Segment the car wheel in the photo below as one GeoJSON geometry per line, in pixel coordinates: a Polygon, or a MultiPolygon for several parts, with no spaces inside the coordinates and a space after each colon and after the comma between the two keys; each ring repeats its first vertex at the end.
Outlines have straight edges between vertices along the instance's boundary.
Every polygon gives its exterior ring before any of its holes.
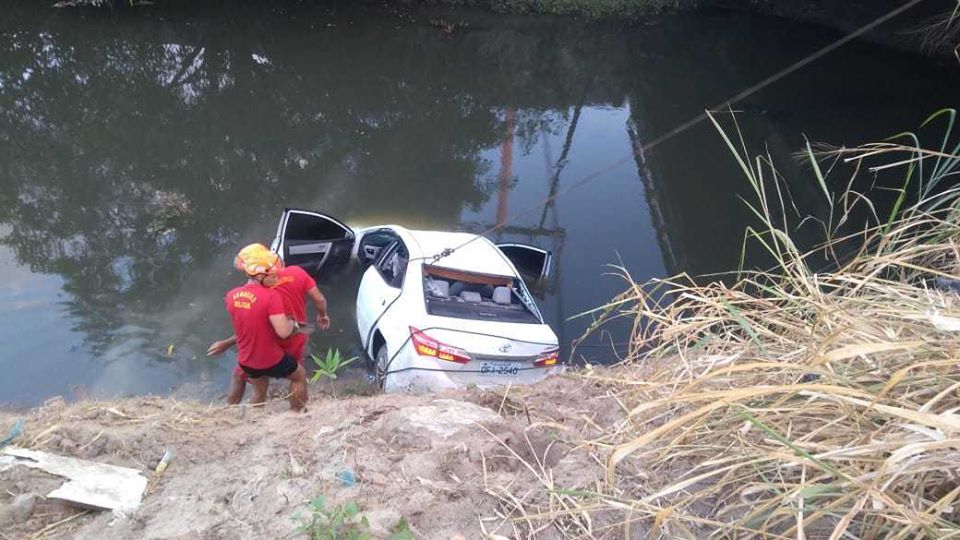
{"type": "Polygon", "coordinates": [[[388,351],[386,345],[382,345],[377,352],[376,356],[374,369],[375,373],[375,378],[377,386],[382,391],[384,388],[389,359],[388,351]]]}

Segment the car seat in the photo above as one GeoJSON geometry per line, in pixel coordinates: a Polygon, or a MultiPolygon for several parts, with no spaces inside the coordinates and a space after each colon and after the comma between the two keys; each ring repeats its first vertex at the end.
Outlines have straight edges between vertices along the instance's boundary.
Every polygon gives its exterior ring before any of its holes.
{"type": "Polygon", "coordinates": [[[482,299],[480,293],[472,291],[462,291],[459,296],[463,301],[467,302],[476,303],[480,303],[482,299]]]}
{"type": "Polygon", "coordinates": [[[450,296],[459,296],[463,291],[467,291],[479,293],[482,296],[488,298],[492,296],[494,289],[492,286],[488,285],[474,283],[470,283],[459,281],[455,281],[450,287],[449,292],[450,296]]]}
{"type": "Polygon", "coordinates": [[[512,302],[512,293],[510,288],[503,286],[499,286],[494,289],[492,295],[492,299],[494,303],[504,305],[510,305],[512,302]]]}
{"type": "Polygon", "coordinates": [[[442,298],[448,298],[450,294],[450,284],[444,280],[436,280],[427,278],[426,287],[428,294],[435,297],[442,298]]]}

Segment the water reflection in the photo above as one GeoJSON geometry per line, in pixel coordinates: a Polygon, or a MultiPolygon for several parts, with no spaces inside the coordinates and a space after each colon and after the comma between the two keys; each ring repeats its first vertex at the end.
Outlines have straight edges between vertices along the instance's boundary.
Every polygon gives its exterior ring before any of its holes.
{"type": "MultiPolygon", "coordinates": [[[[356,225],[391,222],[417,227],[483,230],[513,215],[497,238],[532,242],[557,252],[557,277],[540,291],[545,313],[565,342],[578,336],[586,322],[566,320],[605,301],[622,287],[618,279],[600,276],[613,264],[623,265],[638,280],[683,270],[697,273],[728,269],[736,258],[746,218],[735,198],[743,186],[717,138],[702,126],[641,160],[627,160],[594,183],[527,213],[521,212],[632,152],[635,144],[665,131],[825,39],[817,32],[789,25],[744,39],[750,19],[728,18],[722,26],[702,18],[667,19],[652,29],[462,14],[465,25],[451,35],[430,24],[428,16],[334,13],[312,8],[250,8],[229,14],[144,11],[133,14],[62,12],[55,18],[33,2],[14,3],[0,25],[0,220],[8,265],[23,284],[0,291],[8,306],[0,339],[17,344],[0,363],[11,375],[0,387],[0,401],[34,402],[77,385],[96,395],[166,391],[179,385],[206,396],[220,389],[230,362],[198,358],[209,341],[228,331],[220,295],[237,281],[228,264],[237,245],[270,239],[283,206],[319,208],[356,225]],[[678,47],[694,32],[707,44],[700,48],[678,47]]],[[[911,103],[894,107],[877,87],[847,92],[840,77],[847,64],[880,56],[862,46],[820,73],[814,107],[794,103],[806,82],[770,91],[751,103],[760,128],[751,138],[770,141],[779,155],[797,149],[796,134],[817,127],[810,136],[843,142],[896,131],[933,108],[948,90],[937,67],[911,59],[911,103]],[[831,99],[869,98],[847,115],[831,113],[831,99]],[[863,119],[866,109],[882,109],[878,118],[863,119]]],[[[323,285],[333,307],[335,332],[319,343],[357,353],[352,311],[357,276],[348,273],[323,285]]]]}
{"type": "MultiPolygon", "coordinates": [[[[852,147],[915,128],[933,111],[959,104],[952,91],[960,82],[955,67],[925,61],[918,57],[855,42],[736,104],[742,138],[753,155],[765,154],[775,163],[800,214],[826,216],[827,204],[807,164],[795,155],[804,149],[805,139],[852,147]],[[897,84],[895,73],[910,73],[910,84],[897,84]]],[[[640,147],[693,117],[838,38],[834,33],[804,26],[787,28],[761,19],[746,19],[724,25],[725,17],[718,14],[672,22],[646,31],[643,40],[649,49],[664,52],[646,57],[645,70],[631,82],[631,139],[640,147]],[[713,46],[674,47],[679,32],[694,35],[713,46]],[[642,73],[657,73],[653,79],[642,73]]],[[[704,122],[664,143],[648,155],[638,157],[637,164],[658,229],[663,256],[670,273],[687,272],[693,275],[727,271],[738,267],[742,251],[733,248],[743,237],[745,228],[752,223],[740,200],[755,200],[747,183],[731,169],[731,154],[709,122],[704,122]]],[[[823,239],[817,224],[809,222],[793,234],[798,242],[812,244],[823,239]]],[[[865,193],[873,183],[882,188],[885,181],[897,186],[899,171],[886,179],[863,174],[855,188],[865,193]]],[[[881,215],[896,195],[876,188],[870,192],[881,215]]],[[[719,119],[736,142],[737,129],[729,115],[721,114],[719,119]]],[[[851,169],[839,168],[831,179],[840,185],[849,180],[851,169]]],[[[753,251],[747,265],[767,267],[770,261],[753,251]]],[[[859,228],[865,216],[854,216],[848,225],[859,228]]]]}

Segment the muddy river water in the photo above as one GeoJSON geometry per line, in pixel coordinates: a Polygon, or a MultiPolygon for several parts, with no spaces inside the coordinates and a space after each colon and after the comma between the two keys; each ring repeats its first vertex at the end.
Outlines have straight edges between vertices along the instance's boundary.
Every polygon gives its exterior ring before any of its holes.
{"type": "MultiPolygon", "coordinates": [[[[101,397],[154,392],[213,398],[224,389],[234,358],[205,359],[208,342],[231,333],[221,298],[239,279],[230,264],[238,245],[272,239],[282,208],[289,206],[325,211],[354,226],[393,222],[413,228],[480,231],[500,223],[495,239],[534,243],[555,253],[553,278],[537,289],[541,309],[565,345],[581,335],[590,318],[571,318],[604,303],[625,287],[615,265],[639,280],[682,272],[701,274],[735,269],[749,215],[737,198],[749,189],[712,127],[700,124],[639,157],[633,149],[838,37],[834,32],[780,20],[720,13],[674,15],[632,25],[563,19],[491,16],[469,12],[338,12],[311,7],[237,8],[184,12],[150,7],[123,13],[53,10],[34,0],[7,3],[0,26],[0,402],[27,405],[54,395],[101,397]]],[[[792,157],[807,137],[849,146],[912,128],[938,108],[957,105],[960,69],[948,64],[856,41],[737,105],[749,144],[770,150],[799,200],[815,200],[817,188],[792,157]]],[[[335,328],[312,337],[314,351],[335,347],[348,355],[360,353],[353,317],[357,274],[351,271],[323,282],[335,328]]],[[[576,352],[577,359],[608,362],[626,333],[618,327],[576,352]]]]}

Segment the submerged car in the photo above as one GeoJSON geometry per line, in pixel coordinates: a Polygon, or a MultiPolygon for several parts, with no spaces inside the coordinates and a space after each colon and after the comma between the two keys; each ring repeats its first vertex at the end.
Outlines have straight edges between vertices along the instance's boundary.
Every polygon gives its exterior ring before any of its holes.
{"type": "Polygon", "coordinates": [[[356,317],[361,344],[373,366],[378,386],[388,392],[403,390],[435,390],[473,385],[481,387],[537,382],[557,370],[558,337],[545,322],[521,274],[542,280],[550,271],[551,253],[525,244],[494,244],[484,237],[469,233],[409,230],[396,224],[372,227],[355,232],[337,219],[313,211],[286,209],[283,214],[272,247],[288,265],[299,265],[315,275],[342,267],[354,257],[365,269],[357,294],[356,317]]]}

